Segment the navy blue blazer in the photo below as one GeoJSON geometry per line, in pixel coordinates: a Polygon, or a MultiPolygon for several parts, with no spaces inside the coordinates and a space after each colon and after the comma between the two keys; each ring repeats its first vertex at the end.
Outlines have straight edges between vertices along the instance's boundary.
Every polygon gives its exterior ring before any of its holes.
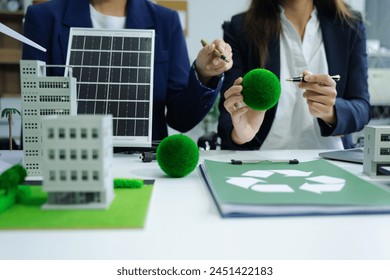
{"type": "MultiPolygon", "coordinates": [[[[215,89],[202,86],[197,78],[194,67],[190,67],[189,59],[185,40],[177,12],[154,4],[147,0],[128,0],[127,9],[126,28],[133,29],[155,29],[155,37],[154,88],[153,93],[153,123],[152,136],[153,140],[160,140],[167,136],[167,125],[181,132],[185,132],[191,129],[202,120],[212,107],[222,84],[222,79],[218,79],[215,84],[215,89]]],[[[24,35],[47,49],[46,54],[27,45],[23,47],[23,59],[41,60],[51,65],[65,65],[70,27],[92,27],[89,4],[89,0],[52,0],[45,3],[29,6],[25,18],[24,35]]],[[[47,75],[63,75],[63,68],[48,68],[47,75]]]]}
{"type": "MultiPolygon", "coordinates": [[[[341,78],[336,87],[337,95],[335,106],[335,110],[337,117],[337,124],[331,127],[318,118],[322,137],[330,136],[343,135],[343,143],[345,148],[350,148],[354,145],[349,134],[363,129],[370,119],[370,110],[368,86],[366,43],[365,27],[360,20],[355,29],[334,19],[319,13],[319,18],[330,75],[340,74],[341,78]]],[[[223,149],[259,149],[270,131],[276,113],[277,105],[266,112],[264,121],[259,131],[251,141],[242,145],[236,145],[231,139],[231,132],[233,127],[230,115],[223,106],[224,99],[223,95],[226,90],[233,85],[235,79],[242,76],[247,72],[260,66],[259,54],[248,40],[243,31],[244,13],[232,17],[231,22],[224,27],[224,40],[231,45],[233,51],[234,65],[225,75],[225,80],[221,92],[221,97],[219,106],[220,114],[218,132],[221,139],[221,145],[223,149]]],[[[266,68],[280,77],[280,43],[278,37],[270,40],[266,68]]]]}

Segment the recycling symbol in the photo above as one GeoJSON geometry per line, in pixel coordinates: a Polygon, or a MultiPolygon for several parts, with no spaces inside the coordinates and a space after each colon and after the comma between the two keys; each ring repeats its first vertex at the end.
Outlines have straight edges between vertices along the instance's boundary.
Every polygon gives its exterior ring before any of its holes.
{"type": "Polygon", "coordinates": [[[291,193],[296,191],[290,185],[286,184],[288,177],[293,177],[295,178],[300,177],[303,179],[303,183],[299,185],[299,190],[320,194],[327,192],[338,192],[342,190],[346,183],[345,179],[323,175],[310,177],[313,172],[306,172],[298,170],[251,170],[241,174],[241,177],[227,177],[227,183],[238,187],[258,192],[269,193],[291,193]],[[270,183],[266,180],[275,174],[280,174],[283,179],[280,183],[274,182],[270,183]]]}

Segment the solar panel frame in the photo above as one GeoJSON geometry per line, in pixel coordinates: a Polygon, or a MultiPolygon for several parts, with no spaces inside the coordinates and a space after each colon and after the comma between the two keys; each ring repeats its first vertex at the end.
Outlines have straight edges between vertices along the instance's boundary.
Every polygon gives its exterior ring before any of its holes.
{"type": "MultiPolygon", "coordinates": [[[[113,146],[118,147],[152,147],[153,88],[155,31],[144,29],[126,29],[120,30],[85,28],[71,28],[70,32],[66,64],[72,67],[73,75],[77,80],[77,114],[113,114],[113,146]]],[[[65,76],[70,75],[67,70],[65,76]]]]}

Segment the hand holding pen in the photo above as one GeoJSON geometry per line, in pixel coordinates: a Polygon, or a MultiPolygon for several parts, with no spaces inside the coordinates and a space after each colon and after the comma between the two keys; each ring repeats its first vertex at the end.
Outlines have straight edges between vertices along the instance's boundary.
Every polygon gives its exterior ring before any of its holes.
{"type": "MultiPolygon", "coordinates": [[[[295,82],[306,82],[304,78],[306,76],[300,75],[302,76],[291,77],[286,79],[286,81],[295,82]]],[[[340,75],[334,75],[330,76],[330,78],[337,82],[338,80],[339,82],[341,78],[340,75]]]]}
{"type": "Polygon", "coordinates": [[[308,106],[310,114],[316,117],[322,119],[326,123],[331,126],[335,125],[337,122],[334,106],[336,102],[337,93],[336,88],[336,80],[340,80],[340,76],[332,76],[325,74],[314,74],[308,71],[304,71],[302,76],[304,81],[299,83],[298,87],[304,90],[303,96],[307,101],[308,106]]]}
{"type": "MultiPolygon", "coordinates": [[[[227,57],[216,48],[214,48],[213,53],[215,56],[219,57],[219,58],[227,63],[231,62],[230,61],[227,57]]],[[[203,47],[205,47],[209,44],[203,39],[201,39],[201,43],[203,47]]]]}
{"type": "Polygon", "coordinates": [[[232,50],[229,44],[228,44],[221,39],[217,39],[209,44],[204,40],[202,38],[201,42],[203,47],[199,52],[197,58],[195,62],[197,72],[199,77],[203,84],[206,84],[213,76],[217,76],[230,69],[233,63],[232,58],[232,50]]]}

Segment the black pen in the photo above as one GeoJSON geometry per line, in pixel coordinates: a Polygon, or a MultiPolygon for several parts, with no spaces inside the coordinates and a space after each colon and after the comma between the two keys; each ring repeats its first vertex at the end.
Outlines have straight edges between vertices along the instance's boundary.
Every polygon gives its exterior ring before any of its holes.
{"type": "Polygon", "coordinates": [[[152,152],[143,152],[139,157],[142,161],[143,162],[153,162],[151,161],[156,160],[156,153],[152,152]]]}
{"type": "Polygon", "coordinates": [[[280,163],[293,164],[297,164],[300,162],[296,159],[286,160],[249,160],[236,160],[232,159],[231,162],[231,164],[238,165],[246,164],[265,163],[280,163]]]}
{"type": "MultiPolygon", "coordinates": [[[[214,52],[214,54],[227,63],[229,63],[230,62],[228,58],[225,55],[221,54],[215,47],[214,52]]],[[[207,46],[209,44],[203,39],[201,39],[201,43],[203,47],[207,46]]]]}
{"type": "MultiPolygon", "coordinates": [[[[304,82],[304,77],[302,76],[299,76],[295,77],[291,77],[286,79],[286,81],[295,82],[304,82]]],[[[340,81],[341,78],[340,75],[332,75],[334,76],[329,76],[335,81],[340,81]]]]}

